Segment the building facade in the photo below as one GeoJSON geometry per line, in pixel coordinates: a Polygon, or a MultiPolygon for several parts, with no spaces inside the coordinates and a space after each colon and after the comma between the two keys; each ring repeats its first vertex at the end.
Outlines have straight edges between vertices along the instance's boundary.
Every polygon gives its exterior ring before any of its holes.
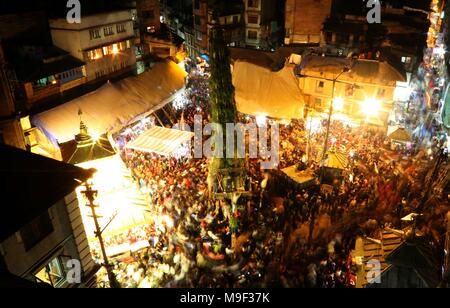
{"type": "Polygon", "coordinates": [[[67,51],[76,58],[86,63],[86,75],[88,82],[100,79],[106,79],[111,77],[128,73],[135,72],[136,66],[136,57],[134,45],[136,36],[135,27],[131,10],[123,10],[113,12],[83,16],[83,22],[79,24],[70,24],[63,18],[53,19],[49,21],[51,33],[54,45],[67,51]]]}
{"type": "Polygon", "coordinates": [[[334,57],[307,56],[296,70],[299,78],[299,87],[303,92],[307,107],[317,111],[327,113],[331,102],[334,97],[333,109],[336,115],[340,114],[344,120],[357,124],[367,123],[382,126],[387,126],[389,113],[392,109],[394,101],[394,93],[398,82],[406,82],[406,77],[386,62],[371,60],[332,58],[334,57]],[[350,71],[342,73],[344,67],[349,67],[350,71]]]}
{"type": "Polygon", "coordinates": [[[330,16],[332,7],[332,0],[286,0],[285,11],[285,38],[284,42],[286,45],[297,44],[320,44],[321,38],[322,26],[326,19],[330,16]]]}
{"type": "Polygon", "coordinates": [[[0,43],[0,143],[7,144],[22,149],[26,149],[25,142],[24,133],[20,123],[20,119],[17,112],[13,94],[13,88],[9,81],[10,77],[9,70],[6,69],[7,66],[5,60],[2,46],[0,43]]]}
{"type": "Polygon", "coordinates": [[[83,169],[21,150],[6,146],[1,146],[2,169],[1,173],[10,183],[1,189],[2,194],[16,194],[14,209],[7,209],[2,220],[2,230],[0,236],[0,257],[8,272],[16,276],[37,282],[44,282],[54,287],[60,288],[69,287],[86,287],[95,283],[95,274],[99,267],[95,263],[92,258],[81,216],[75,188],[80,185],[78,181],[84,182],[92,175],[91,171],[83,169]]]}
{"type": "Polygon", "coordinates": [[[275,35],[276,25],[276,17],[277,8],[276,1],[270,0],[244,0],[245,38],[246,46],[261,49],[269,49],[271,46],[274,39],[272,36],[275,35]]]}
{"type": "Polygon", "coordinates": [[[200,55],[208,52],[208,5],[206,0],[193,0],[193,10],[194,22],[193,26],[194,30],[194,51],[196,55],[200,55]]]}

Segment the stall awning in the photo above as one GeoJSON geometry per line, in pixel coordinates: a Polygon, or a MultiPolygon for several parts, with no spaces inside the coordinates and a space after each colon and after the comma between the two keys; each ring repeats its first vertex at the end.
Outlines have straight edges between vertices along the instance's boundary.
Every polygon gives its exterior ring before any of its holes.
{"type": "Polygon", "coordinates": [[[342,170],[347,168],[348,164],[348,160],[346,155],[344,153],[335,151],[330,151],[328,152],[327,153],[327,158],[324,166],[329,168],[340,169],[342,170]]]}
{"type": "Polygon", "coordinates": [[[402,142],[410,142],[412,141],[410,133],[404,128],[402,127],[398,127],[398,128],[389,134],[388,137],[392,140],[402,142]]]}
{"type": "Polygon", "coordinates": [[[155,126],[147,131],[141,135],[134,141],[127,145],[127,148],[133,149],[145,152],[150,152],[155,153],[166,156],[170,155],[185,142],[190,141],[194,134],[191,132],[155,126]]]}
{"type": "Polygon", "coordinates": [[[118,131],[138,118],[162,108],[166,104],[173,100],[177,92],[184,88],[186,72],[172,61],[156,63],[150,70],[137,76],[126,78],[114,83],[109,82],[97,90],[82,96],[52,109],[38,114],[32,117],[32,123],[42,131],[53,142],[63,143],[72,140],[79,131],[79,125],[80,119],[78,113],[81,108],[83,121],[89,127],[91,132],[100,135],[104,133],[118,131]]]}

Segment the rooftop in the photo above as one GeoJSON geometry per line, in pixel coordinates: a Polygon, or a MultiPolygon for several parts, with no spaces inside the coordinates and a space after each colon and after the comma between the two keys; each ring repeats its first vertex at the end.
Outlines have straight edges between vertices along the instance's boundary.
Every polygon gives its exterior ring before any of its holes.
{"type": "Polygon", "coordinates": [[[309,55],[304,57],[298,68],[302,75],[306,75],[312,77],[325,78],[329,77],[334,78],[346,67],[351,68],[351,70],[342,74],[338,80],[356,83],[366,83],[383,85],[388,86],[395,86],[397,81],[406,81],[406,77],[404,73],[400,72],[388,63],[382,61],[357,59],[334,57],[326,57],[311,55],[309,55]]]}
{"type": "Polygon", "coordinates": [[[75,188],[92,176],[94,170],[87,170],[45,157],[6,145],[0,145],[0,177],[4,179],[3,183],[0,187],[0,194],[9,202],[3,202],[3,211],[0,217],[0,242],[4,240],[63,198],[75,190],[75,188]]]}
{"type": "Polygon", "coordinates": [[[40,57],[31,57],[25,54],[12,56],[9,56],[15,68],[18,79],[22,81],[33,81],[56,74],[70,70],[74,68],[81,67],[86,64],[84,62],[74,57],[67,52],[54,46],[47,47],[40,47],[40,57]]]}

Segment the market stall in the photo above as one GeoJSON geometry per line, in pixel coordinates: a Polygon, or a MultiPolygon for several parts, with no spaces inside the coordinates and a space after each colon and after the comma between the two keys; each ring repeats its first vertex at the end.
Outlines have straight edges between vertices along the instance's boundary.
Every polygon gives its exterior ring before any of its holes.
{"type": "Polygon", "coordinates": [[[195,135],[191,132],[180,130],[167,128],[158,126],[154,126],[142,134],[136,139],[130,143],[126,145],[126,148],[132,149],[145,152],[154,153],[165,156],[173,155],[185,144],[189,142],[192,138],[195,135]]]}

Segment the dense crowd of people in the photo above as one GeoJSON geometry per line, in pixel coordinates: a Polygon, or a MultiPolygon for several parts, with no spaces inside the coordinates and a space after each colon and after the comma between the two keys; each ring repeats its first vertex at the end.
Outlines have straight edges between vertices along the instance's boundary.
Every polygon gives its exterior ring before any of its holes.
{"type": "MultiPolygon", "coordinates": [[[[303,161],[307,151],[315,147],[309,143],[322,144],[324,129],[308,134],[302,121],[292,121],[289,125],[280,125],[280,164],[276,170],[261,170],[258,159],[249,159],[247,163],[251,193],[239,199],[240,208],[232,211],[228,200],[212,197],[207,185],[208,159],[202,159],[169,157],[127,149],[123,146],[139,134],[131,131],[119,143],[122,158],[126,163],[142,193],[146,195],[154,220],[145,225],[108,239],[110,245],[147,239],[149,247],[114,259],[114,273],[123,287],[323,287],[331,288],[354,287],[357,269],[351,254],[357,235],[373,236],[383,226],[401,227],[400,218],[416,210],[420,202],[423,171],[416,167],[421,163],[411,156],[405,160],[401,154],[392,159],[386,147],[387,142],[384,133],[368,129],[355,129],[335,120],[332,125],[329,147],[349,154],[349,166],[338,175],[329,189],[321,189],[317,182],[305,187],[282,174],[279,170],[303,161]],[[229,220],[238,218],[239,226],[236,230],[230,228],[229,220]]],[[[193,70],[189,76],[185,97],[187,104],[177,111],[177,116],[192,126],[194,115],[201,113],[206,122],[210,117],[207,74],[193,70]]],[[[420,221],[419,229],[435,228],[434,221],[442,218],[440,213],[420,221]]],[[[319,164],[308,162],[311,168],[319,169],[319,164]]],[[[320,162],[319,153],[313,153],[312,158],[320,162]]],[[[247,121],[255,121],[253,117],[239,116],[247,121]]]]}

